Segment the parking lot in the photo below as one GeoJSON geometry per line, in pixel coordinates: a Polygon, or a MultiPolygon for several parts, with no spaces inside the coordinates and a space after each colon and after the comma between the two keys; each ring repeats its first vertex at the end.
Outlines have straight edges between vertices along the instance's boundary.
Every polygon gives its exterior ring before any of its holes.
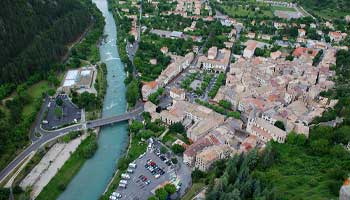
{"type": "MultiPolygon", "coordinates": [[[[158,187],[161,187],[168,183],[172,183],[175,185],[181,185],[177,194],[183,194],[185,189],[190,185],[191,178],[190,173],[192,172],[188,169],[184,169],[180,168],[176,165],[172,164],[170,154],[161,154],[159,149],[158,142],[150,149],[148,149],[146,153],[138,158],[132,163],[136,164],[136,168],[129,166],[129,169],[133,169],[133,173],[127,173],[131,177],[128,179],[123,179],[127,181],[126,188],[120,187],[115,191],[121,195],[120,199],[135,200],[147,200],[153,193],[158,187]],[[187,180],[183,180],[182,177],[187,177],[187,180]]],[[[183,167],[187,167],[185,164],[183,167]]]]}
{"type": "Polygon", "coordinates": [[[47,108],[43,117],[42,122],[42,127],[47,130],[58,128],[64,125],[69,124],[80,121],[81,117],[81,110],[75,105],[71,102],[67,95],[63,94],[61,94],[54,98],[49,100],[48,103],[47,108]],[[57,108],[62,110],[62,114],[61,116],[57,116],[55,112],[56,107],[57,108]],[[57,105],[56,101],[58,98],[62,100],[62,105],[60,106],[57,105]]]}

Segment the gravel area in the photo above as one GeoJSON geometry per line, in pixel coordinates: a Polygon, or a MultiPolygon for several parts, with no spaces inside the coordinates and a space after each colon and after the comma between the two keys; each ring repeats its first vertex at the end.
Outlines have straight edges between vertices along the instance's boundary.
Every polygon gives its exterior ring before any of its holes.
{"type": "Polygon", "coordinates": [[[54,177],[58,171],[70,157],[71,153],[73,153],[78,147],[83,139],[87,137],[84,135],[75,139],[66,144],[64,143],[58,143],[53,146],[46,154],[42,159],[37,166],[35,166],[31,172],[26,176],[20,184],[21,188],[26,189],[24,188],[32,187],[31,197],[34,199],[39,195],[42,190],[50,181],[54,177]]]}

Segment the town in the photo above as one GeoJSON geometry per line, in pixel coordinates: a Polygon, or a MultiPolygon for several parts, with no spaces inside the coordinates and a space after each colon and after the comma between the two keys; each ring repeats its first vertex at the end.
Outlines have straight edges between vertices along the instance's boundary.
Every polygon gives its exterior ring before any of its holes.
{"type": "MultiPolygon", "coordinates": [[[[53,71],[44,75],[51,85],[44,89],[36,101],[28,100],[25,105],[34,102],[37,113],[31,116],[29,143],[0,173],[0,183],[9,189],[10,199],[60,199],[143,200],[157,200],[182,199],[186,200],[243,199],[333,199],[350,200],[349,154],[350,150],[349,52],[350,42],[350,12],[338,12],[336,18],[331,18],[317,9],[311,9],[300,1],[254,0],[116,0],[94,1],[97,7],[90,24],[77,43],[78,47],[69,48],[64,66],[54,75],[53,71]],[[74,182],[75,178],[89,182],[83,184],[74,182]],[[95,191],[77,194],[81,189],[95,191]],[[104,16],[96,17],[101,10],[104,16]],[[88,34],[96,34],[94,39],[88,34]]],[[[18,87],[13,95],[24,96],[24,88],[18,87]]],[[[4,100],[6,107],[11,106],[12,97],[4,100]]]]}
{"type": "MultiPolygon", "coordinates": [[[[177,127],[184,131],[180,134],[166,132],[158,139],[170,148],[179,145],[183,147],[182,163],[192,170],[209,171],[217,161],[247,152],[255,148],[264,149],[269,142],[285,143],[289,134],[299,134],[309,137],[310,128],[315,125],[315,118],[321,118],[323,114],[337,105],[338,99],[329,99],[322,94],[334,88],[336,55],[339,50],[348,50],[349,34],[337,29],[331,21],[320,22],[296,4],[272,1],[258,1],[254,4],[235,2],[235,6],[261,16],[269,12],[275,17],[256,17],[250,20],[242,20],[242,16],[229,14],[228,1],[174,0],[169,2],[158,0],[149,0],[141,4],[134,1],[119,1],[117,8],[119,14],[132,19],[129,41],[131,46],[137,40],[140,50],[136,53],[134,63],[142,84],[141,91],[145,109],[153,122],[162,123],[170,128],[177,127]],[[137,11],[143,6],[142,21],[137,23],[137,14],[132,11],[137,11]],[[136,34],[139,28],[142,32],[140,37],[136,34]]],[[[334,126],[343,119],[328,123],[334,126]]],[[[128,199],[130,194],[124,193],[122,199],[128,199]]],[[[350,23],[350,16],[345,16],[346,23],[350,23]]],[[[200,194],[196,199],[201,199],[200,194]]]]}

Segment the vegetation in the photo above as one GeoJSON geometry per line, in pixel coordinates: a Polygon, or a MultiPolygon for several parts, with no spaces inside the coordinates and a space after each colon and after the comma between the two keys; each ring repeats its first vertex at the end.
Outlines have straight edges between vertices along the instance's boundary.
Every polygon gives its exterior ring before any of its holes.
{"type": "MultiPolygon", "coordinates": [[[[1,49],[0,63],[2,64],[2,73],[0,73],[0,84],[19,84],[25,81],[34,79],[40,80],[48,76],[51,69],[55,69],[57,65],[66,54],[68,50],[66,46],[76,40],[86,29],[91,23],[91,11],[94,7],[90,1],[84,0],[65,0],[58,3],[46,0],[42,1],[35,0],[30,2],[5,0],[1,1],[0,10],[0,18],[2,19],[4,31],[1,33],[1,37],[6,39],[0,41],[1,46],[7,47],[1,49]],[[12,12],[15,10],[21,10],[21,12],[12,12]]],[[[11,88],[11,86],[4,86],[1,88],[11,88]]]]}
{"type": "Polygon", "coordinates": [[[209,84],[212,79],[214,75],[212,74],[204,73],[204,76],[202,81],[200,87],[197,88],[195,92],[198,95],[202,95],[205,91],[209,85],[209,84]]]}
{"type": "Polygon", "coordinates": [[[87,92],[82,92],[84,93],[79,94],[76,92],[72,91],[72,93],[71,94],[73,103],[77,105],[80,108],[85,108],[86,111],[91,111],[102,107],[102,103],[103,99],[98,98],[100,97],[95,96],[95,94],[87,92]]]}
{"type": "Polygon", "coordinates": [[[91,133],[79,146],[75,152],[71,154],[71,156],[66,162],[63,166],[45,187],[36,199],[40,200],[47,199],[47,200],[56,199],[65,189],[68,184],[74,176],[80,169],[84,163],[86,159],[88,159],[92,157],[97,148],[96,134],[91,133]]]}
{"type": "Polygon", "coordinates": [[[142,75],[141,74],[141,79],[144,81],[152,81],[156,79],[160,74],[168,65],[170,62],[170,57],[165,55],[160,51],[161,45],[157,45],[152,42],[154,40],[141,40],[138,51],[136,53],[134,60],[134,64],[136,68],[142,75]],[[158,64],[154,65],[153,66],[150,62],[151,59],[156,59],[158,64]]]}
{"type": "Polygon", "coordinates": [[[204,101],[199,100],[201,99],[196,99],[195,102],[201,105],[209,108],[220,114],[225,115],[229,117],[233,117],[237,119],[240,119],[240,113],[237,111],[232,111],[224,108],[224,107],[216,105],[214,105],[204,101]]]}
{"type": "Polygon", "coordinates": [[[321,94],[328,97],[339,99],[339,101],[335,108],[326,112],[323,116],[315,119],[315,122],[319,122],[333,120],[337,116],[344,118],[344,123],[334,128],[330,127],[317,126],[311,129],[308,141],[303,135],[297,135],[293,133],[289,134],[287,140],[286,144],[271,143],[271,148],[273,152],[277,152],[275,160],[271,166],[267,168],[259,169],[256,175],[265,181],[273,184],[273,187],[276,192],[276,197],[288,199],[293,198],[300,199],[306,196],[311,199],[334,199],[338,198],[339,190],[340,187],[350,171],[350,159],[345,147],[350,141],[350,119],[349,121],[350,108],[349,101],[350,95],[347,84],[349,83],[350,77],[348,59],[350,55],[348,51],[341,50],[337,52],[337,63],[334,67],[337,75],[335,88],[321,94]]]}
{"type": "Polygon", "coordinates": [[[148,100],[155,104],[155,105],[159,104],[159,97],[163,94],[164,90],[164,88],[158,88],[158,89],[154,94],[153,92],[150,96],[149,94],[148,100]]]}
{"type": "Polygon", "coordinates": [[[77,53],[96,45],[97,40],[102,33],[104,23],[103,16],[92,2],[85,0],[65,0],[58,2],[46,1],[1,1],[0,18],[3,22],[5,32],[0,33],[5,40],[0,41],[2,45],[8,47],[2,49],[0,61],[5,71],[0,76],[0,100],[6,98],[4,105],[0,105],[0,170],[16,156],[29,141],[28,134],[30,127],[34,121],[42,103],[42,99],[46,93],[54,94],[54,89],[60,81],[59,73],[65,70],[66,66],[60,64],[62,58],[67,56],[68,48],[87,28],[93,21],[93,26],[86,35],[85,38],[78,46],[85,46],[85,48],[76,48],[77,53]],[[21,10],[21,12],[13,12],[13,10],[21,10]],[[26,30],[24,34],[22,30],[26,30]]]}
{"type": "Polygon", "coordinates": [[[126,97],[129,107],[134,107],[137,101],[140,97],[140,84],[138,80],[134,79],[128,84],[127,88],[126,97]]]}
{"type": "Polygon", "coordinates": [[[267,185],[262,182],[259,178],[254,177],[253,172],[258,167],[258,163],[265,163],[258,161],[269,160],[274,160],[274,154],[268,152],[268,151],[259,158],[258,152],[256,149],[245,155],[237,155],[228,161],[226,165],[219,162],[216,167],[224,169],[218,173],[220,174],[214,174],[214,176],[209,183],[209,187],[207,191],[206,199],[210,200],[213,199],[267,199],[274,199],[274,191],[269,189],[267,185]],[[214,182],[215,177],[219,177],[219,179],[214,182]]]}
{"type": "Polygon", "coordinates": [[[169,195],[174,194],[176,191],[176,187],[172,184],[166,184],[164,187],[160,188],[159,188],[155,191],[155,195],[148,198],[148,200],[165,200],[167,199],[169,195]]]}
{"type": "Polygon", "coordinates": [[[190,91],[193,89],[190,86],[193,81],[195,80],[198,75],[198,73],[193,73],[189,75],[187,75],[187,76],[181,83],[181,88],[185,89],[186,91],[190,91]]]}
{"type": "Polygon", "coordinates": [[[181,122],[176,122],[178,123],[174,123],[169,126],[169,132],[172,133],[179,133],[184,134],[185,132],[185,128],[181,122]]]}
{"type": "Polygon", "coordinates": [[[320,1],[316,0],[305,0],[301,1],[301,0],[299,2],[305,9],[313,14],[323,18],[329,19],[340,18],[345,16],[349,14],[350,6],[350,2],[346,0],[324,0],[320,1]]]}
{"type": "Polygon", "coordinates": [[[225,79],[226,81],[225,75],[224,73],[220,73],[218,76],[214,86],[212,88],[209,92],[209,94],[208,92],[209,97],[214,98],[216,95],[220,87],[225,84],[225,79]]]}
{"type": "Polygon", "coordinates": [[[174,144],[171,148],[171,149],[175,154],[179,154],[179,155],[183,153],[185,150],[186,149],[182,146],[178,144],[174,144]]]}

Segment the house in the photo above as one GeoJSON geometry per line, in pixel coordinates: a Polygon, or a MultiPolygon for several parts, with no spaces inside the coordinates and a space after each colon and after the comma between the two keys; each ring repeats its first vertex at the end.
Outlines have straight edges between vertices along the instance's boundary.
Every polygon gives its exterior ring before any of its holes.
{"type": "Polygon", "coordinates": [[[266,40],[271,40],[271,35],[264,34],[260,36],[261,39],[266,40]]]}
{"type": "Polygon", "coordinates": [[[253,41],[249,42],[246,43],[248,43],[245,49],[244,48],[243,57],[246,58],[252,58],[254,54],[255,50],[257,47],[257,42],[253,41]]]}
{"type": "Polygon", "coordinates": [[[345,180],[344,183],[341,188],[339,194],[339,200],[349,200],[350,198],[350,178],[349,178],[345,180]]]}
{"type": "Polygon", "coordinates": [[[180,88],[173,87],[170,91],[170,95],[172,99],[173,98],[175,100],[185,100],[185,95],[186,93],[184,89],[180,89],[180,88]]]}
{"type": "Polygon", "coordinates": [[[338,31],[334,32],[329,32],[328,36],[329,36],[331,41],[336,42],[340,42],[343,38],[342,33],[338,31]]]}
{"type": "Polygon", "coordinates": [[[152,65],[156,65],[157,63],[157,59],[150,59],[150,64],[152,65]]]}
{"type": "Polygon", "coordinates": [[[271,140],[273,140],[279,143],[284,143],[287,135],[288,134],[284,131],[271,124],[267,121],[254,115],[248,119],[247,130],[249,132],[253,135],[257,136],[258,139],[264,143],[266,143],[271,140]]]}
{"type": "Polygon", "coordinates": [[[147,82],[143,84],[141,91],[143,99],[143,101],[147,101],[149,96],[150,95],[158,90],[159,87],[157,81],[150,81],[152,82],[147,82]]]}
{"type": "Polygon", "coordinates": [[[284,29],[285,26],[286,28],[287,24],[285,23],[274,22],[274,24],[273,24],[276,29],[284,29]]]}
{"type": "Polygon", "coordinates": [[[302,38],[306,36],[306,31],[303,29],[298,29],[298,36],[302,38]]]}
{"type": "Polygon", "coordinates": [[[256,147],[257,143],[257,136],[253,135],[249,135],[249,137],[248,137],[244,140],[240,146],[239,152],[247,152],[256,147]]]}
{"type": "Polygon", "coordinates": [[[223,159],[229,158],[233,150],[226,145],[220,145],[218,146],[211,146],[206,148],[196,156],[195,167],[196,168],[204,172],[209,170],[214,162],[218,160],[223,159]]]}
{"type": "Polygon", "coordinates": [[[198,60],[198,64],[199,68],[201,68],[205,70],[217,72],[224,72],[227,68],[229,65],[230,61],[231,51],[227,49],[222,49],[218,50],[218,48],[214,46],[215,47],[211,47],[208,51],[208,55],[206,56],[200,56],[198,60]]]}
{"type": "Polygon", "coordinates": [[[271,59],[277,60],[276,59],[281,57],[282,54],[281,51],[277,51],[275,52],[271,52],[270,55],[271,59]]]}
{"type": "Polygon", "coordinates": [[[248,38],[253,39],[255,38],[256,34],[257,33],[251,32],[250,31],[247,35],[248,38]]]}
{"type": "Polygon", "coordinates": [[[161,48],[160,51],[164,54],[168,53],[168,47],[165,46],[161,48]]]}

